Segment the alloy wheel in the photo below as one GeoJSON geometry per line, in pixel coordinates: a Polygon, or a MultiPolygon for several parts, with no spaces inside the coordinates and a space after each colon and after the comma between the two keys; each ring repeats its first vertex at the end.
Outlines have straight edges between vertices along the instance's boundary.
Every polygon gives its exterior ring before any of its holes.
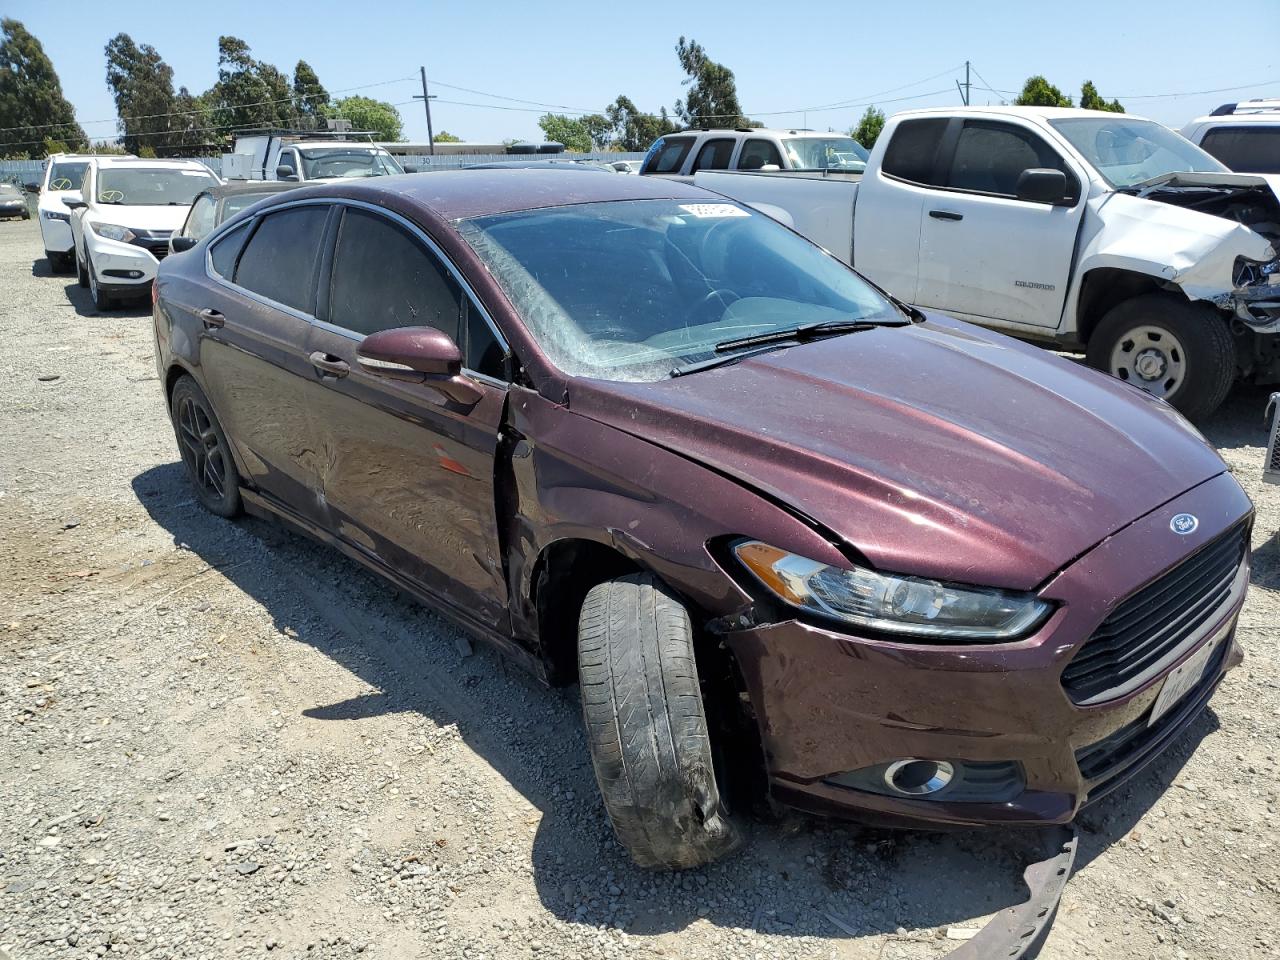
{"type": "Polygon", "coordinates": [[[1182,344],[1169,330],[1153,325],[1142,325],[1133,328],[1118,340],[1111,353],[1110,372],[1116,377],[1132,384],[1157,397],[1168,398],[1185,382],[1187,370],[1186,354],[1182,344]]]}
{"type": "Polygon", "coordinates": [[[182,450],[182,455],[192,479],[204,494],[216,501],[221,501],[225,498],[227,456],[207,410],[193,397],[187,396],[182,399],[179,409],[178,434],[182,450]]]}

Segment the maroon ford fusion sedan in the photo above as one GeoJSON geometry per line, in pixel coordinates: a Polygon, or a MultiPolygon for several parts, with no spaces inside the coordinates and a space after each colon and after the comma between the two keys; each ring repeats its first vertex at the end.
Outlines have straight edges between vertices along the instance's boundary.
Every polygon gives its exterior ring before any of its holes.
{"type": "Polygon", "coordinates": [[[264,200],[162,265],[154,292],[157,358],[182,456],[200,502],[223,517],[244,510],[281,519],[348,554],[499,647],[550,682],[580,682],[587,737],[607,812],[620,840],[641,865],[682,868],[723,856],[739,842],[742,810],[758,797],[812,811],[915,826],[1062,823],[1143,767],[1192,721],[1241,654],[1232,635],[1248,579],[1251,504],[1214,451],[1172,408],[1125,384],[995,333],[897,303],[823,251],[764,215],[678,181],[555,171],[465,171],[319,185],[264,200]]]}

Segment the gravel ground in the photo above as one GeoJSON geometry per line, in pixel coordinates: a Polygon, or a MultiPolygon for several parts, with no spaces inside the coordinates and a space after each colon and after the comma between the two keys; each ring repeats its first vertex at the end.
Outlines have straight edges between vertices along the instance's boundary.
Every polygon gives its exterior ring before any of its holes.
{"type": "MultiPolygon", "coordinates": [[[[216,957],[270,953],[287,957],[824,957],[908,960],[941,956],[989,914],[1021,899],[1019,833],[897,834],[800,818],[754,826],[750,849],[727,863],[674,877],[633,869],[607,827],[582,738],[575,690],[548,691],[486,650],[469,651],[458,630],[328,550],[260,521],[221,522],[196,507],[182,475],[153,363],[149,314],[140,308],[99,316],[72,278],[48,274],[34,222],[0,222],[0,658],[0,959],[97,956],[216,957]]],[[[1263,391],[1238,394],[1207,429],[1258,504],[1253,587],[1239,627],[1247,662],[1229,677],[1202,718],[1146,774],[1084,816],[1079,864],[1042,957],[1280,957],[1280,880],[1276,844],[1278,686],[1276,632],[1280,602],[1280,490],[1260,484],[1263,391]]]]}

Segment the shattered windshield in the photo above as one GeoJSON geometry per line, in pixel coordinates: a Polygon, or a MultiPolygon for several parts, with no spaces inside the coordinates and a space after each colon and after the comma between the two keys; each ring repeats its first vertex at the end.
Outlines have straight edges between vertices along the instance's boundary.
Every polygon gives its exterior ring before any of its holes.
{"type": "Polygon", "coordinates": [[[491,216],[460,222],[459,231],[506,290],[528,329],[554,364],[568,374],[620,381],[652,381],[668,378],[674,366],[714,358],[721,342],[808,324],[903,319],[895,307],[844,264],[770,218],[733,203],[716,201],[637,200],[580,204],[491,216]]]}
{"type": "Polygon", "coordinates": [[[806,138],[785,138],[782,142],[790,160],[792,169],[803,170],[838,170],[850,172],[861,172],[865,169],[868,152],[855,140],[849,137],[806,138]]]}
{"type": "Polygon", "coordinates": [[[1050,124],[1072,144],[1112,187],[1130,187],[1171,173],[1194,172],[1224,172],[1228,169],[1207,153],[1178,134],[1156,122],[1122,118],[1090,118],[1050,119],[1050,124]]]}
{"type": "Polygon", "coordinates": [[[335,148],[323,149],[308,148],[299,150],[304,168],[305,179],[309,180],[340,177],[353,178],[400,174],[405,172],[390,154],[370,149],[335,148]]]}

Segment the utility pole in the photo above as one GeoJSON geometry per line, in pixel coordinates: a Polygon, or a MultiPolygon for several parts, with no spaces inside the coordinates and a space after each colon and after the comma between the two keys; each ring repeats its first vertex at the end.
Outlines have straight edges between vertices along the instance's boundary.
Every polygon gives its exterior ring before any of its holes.
{"type": "MultiPolygon", "coordinates": [[[[963,85],[957,80],[956,83],[961,94],[963,103],[966,107],[970,105],[970,63],[967,59],[965,62],[965,70],[966,78],[963,85]]],[[[425,89],[425,74],[424,76],[424,91],[425,89]]]]}
{"type": "Polygon", "coordinates": [[[431,119],[430,102],[434,97],[428,93],[427,79],[424,65],[420,69],[421,80],[423,92],[421,96],[415,94],[414,99],[423,99],[424,103],[428,133],[429,147],[430,155],[434,156],[434,138],[431,119]]]}

